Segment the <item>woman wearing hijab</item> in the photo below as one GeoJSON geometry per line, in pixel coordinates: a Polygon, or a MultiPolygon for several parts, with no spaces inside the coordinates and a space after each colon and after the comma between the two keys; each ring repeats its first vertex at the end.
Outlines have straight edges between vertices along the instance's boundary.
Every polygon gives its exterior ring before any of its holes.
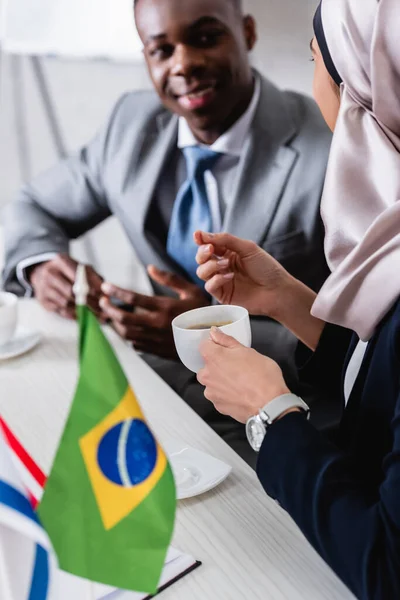
{"type": "Polygon", "coordinates": [[[206,289],[221,303],[242,304],[252,313],[266,315],[283,323],[300,339],[298,358],[302,365],[300,376],[318,386],[321,398],[334,389],[343,402],[343,416],[334,440],[315,430],[307,420],[308,407],[289,391],[277,364],[214,329],[203,349],[205,367],[197,376],[206,387],[205,394],[219,410],[246,424],[249,442],[259,453],[257,472],[264,488],[292,517],[317,551],[360,599],[400,600],[400,167],[400,3],[396,0],[322,0],[314,21],[315,36],[312,46],[315,68],[314,95],[327,122],[335,133],[321,208],[326,230],[325,251],[332,273],[318,296],[283,270],[280,265],[254,244],[225,234],[197,233],[199,276],[206,281],[206,289]]]}

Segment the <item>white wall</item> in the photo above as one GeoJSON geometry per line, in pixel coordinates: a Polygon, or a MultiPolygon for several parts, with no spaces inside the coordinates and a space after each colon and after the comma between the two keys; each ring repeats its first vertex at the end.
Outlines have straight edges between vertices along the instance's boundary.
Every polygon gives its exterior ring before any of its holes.
{"type": "Polygon", "coordinates": [[[309,46],[312,35],[312,21],[318,0],[245,0],[245,9],[257,19],[259,33],[259,40],[254,52],[253,61],[257,67],[279,85],[311,94],[312,72],[312,65],[309,60],[311,56],[309,46]]]}

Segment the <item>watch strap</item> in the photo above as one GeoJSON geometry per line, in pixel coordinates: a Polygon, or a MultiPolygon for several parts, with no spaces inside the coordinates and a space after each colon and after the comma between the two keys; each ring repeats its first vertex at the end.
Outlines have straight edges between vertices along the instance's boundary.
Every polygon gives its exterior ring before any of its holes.
{"type": "Polygon", "coordinates": [[[292,393],[288,393],[277,397],[271,401],[259,411],[259,415],[266,427],[268,427],[274,423],[282,414],[291,409],[298,408],[305,412],[309,419],[310,410],[307,404],[299,397],[292,393]]]}

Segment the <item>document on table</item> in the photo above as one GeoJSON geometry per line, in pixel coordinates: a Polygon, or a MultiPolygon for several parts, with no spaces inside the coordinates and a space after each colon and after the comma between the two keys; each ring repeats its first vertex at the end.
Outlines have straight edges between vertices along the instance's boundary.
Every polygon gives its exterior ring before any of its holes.
{"type": "MultiPolygon", "coordinates": [[[[59,596],[60,600],[70,600],[75,597],[75,600],[144,600],[150,597],[146,594],[122,590],[100,584],[94,584],[90,582],[60,571],[60,576],[58,588],[60,592],[59,596]]],[[[196,568],[201,564],[192,557],[177,550],[171,547],[168,552],[165,564],[159,584],[159,590],[165,589],[184,576],[196,568]]]]}

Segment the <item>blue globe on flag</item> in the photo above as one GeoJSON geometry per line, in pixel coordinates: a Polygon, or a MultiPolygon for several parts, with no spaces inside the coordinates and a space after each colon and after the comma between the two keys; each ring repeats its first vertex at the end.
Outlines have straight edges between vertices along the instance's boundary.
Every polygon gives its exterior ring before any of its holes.
{"type": "Polygon", "coordinates": [[[153,435],[145,422],[139,419],[128,419],[113,427],[105,433],[99,444],[97,456],[98,464],[104,476],[116,485],[131,488],[144,482],[152,474],[157,462],[157,446],[153,435]]]}

